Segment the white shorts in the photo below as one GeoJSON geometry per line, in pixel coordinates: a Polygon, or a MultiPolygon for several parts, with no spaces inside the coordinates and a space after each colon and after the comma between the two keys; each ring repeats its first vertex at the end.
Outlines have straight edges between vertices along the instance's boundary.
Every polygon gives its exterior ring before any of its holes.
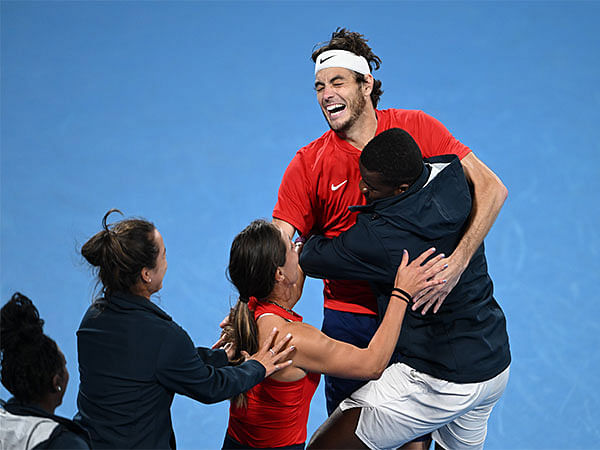
{"type": "Polygon", "coordinates": [[[446,449],[479,449],[483,447],[487,431],[487,421],[492,409],[503,393],[509,379],[509,367],[493,378],[484,382],[461,384],[441,380],[415,370],[403,363],[396,363],[386,369],[381,378],[370,382],[358,390],[340,404],[341,411],[356,407],[362,407],[359,421],[355,433],[370,449],[394,449],[423,435],[432,432],[436,442],[446,449]]]}

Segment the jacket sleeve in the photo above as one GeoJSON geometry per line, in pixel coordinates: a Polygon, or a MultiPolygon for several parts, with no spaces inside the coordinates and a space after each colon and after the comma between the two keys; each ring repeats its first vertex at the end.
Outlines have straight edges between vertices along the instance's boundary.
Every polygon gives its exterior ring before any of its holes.
{"type": "Polygon", "coordinates": [[[221,349],[213,350],[208,348],[202,347],[197,347],[197,353],[204,363],[210,365],[214,367],[220,367],[227,366],[229,362],[225,351],[221,349]]]}
{"type": "Polygon", "coordinates": [[[357,280],[388,283],[393,282],[397,267],[393,266],[386,250],[381,243],[378,237],[367,224],[368,218],[359,216],[357,223],[347,231],[334,238],[328,238],[319,235],[313,236],[304,245],[300,258],[300,265],[306,275],[317,278],[357,280]]]}
{"type": "Polygon", "coordinates": [[[169,390],[204,403],[214,403],[225,400],[249,389],[263,380],[265,375],[265,369],[258,361],[250,360],[238,366],[214,367],[204,362],[186,332],[177,325],[173,324],[162,343],[157,360],[157,377],[159,382],[169,390]]]}

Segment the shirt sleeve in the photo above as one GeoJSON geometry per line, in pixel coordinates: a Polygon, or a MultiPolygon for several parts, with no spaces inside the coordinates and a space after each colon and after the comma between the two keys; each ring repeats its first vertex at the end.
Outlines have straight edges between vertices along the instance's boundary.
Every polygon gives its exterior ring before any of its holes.
{"type": "Polygon", "coordinates": [[[306,275],[317,278],[359,280],[388,283],[394,279],[396,268],[392,265],[388,254],[378,238],[359,216],[359,221],[347,231],[334,238],[329,238],[319,235],[312,236],[304,245],[300,258],[300,265],[306,275]]]}
{"type": "Polygon", "coordinates": [[[313,201],[313,190],[309,178],[304,153],[298,152],[290,163],[285,172],[278,191],[278,199],[273,212],[273,217],[284,221],[290,224],[296,228],[300,234],[306,234],[312,229],[314,224],[313,201]]]}
{"type": "Polygon", "coordinates": [[[246,391],[263,380],[265,375],[265,368],[259,362],[252,360],[237,366],[214,367],[205,363],[199,355],[198,351],[185,331],[175,324],[165,336],[159,352],[157,364],[157,377],[159,382],[169,390],[204,403],[214,403],[225,400],[246,391]]]}
{"type": "Polygon", "coordinates": [[[413,136],[419,145],[421,149],[424,158],[448,154],[456,154],[461,159],[471,152],[471,149],[463,144],[452,135],[442,123],[433,117],[421,111],[417,111],[417,125],[418,135],[413,136]]]}

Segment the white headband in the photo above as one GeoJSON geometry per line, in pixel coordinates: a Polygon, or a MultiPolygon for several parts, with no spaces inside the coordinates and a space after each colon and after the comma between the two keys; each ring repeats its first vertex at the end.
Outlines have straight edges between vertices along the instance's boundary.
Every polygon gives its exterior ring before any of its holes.
{"type": "Polygon", "coordinates": [[[370,74],[370,67],[366,59],[349,51],[343,50],[329,50],[320,54],[317,59],[315,65],[315,75],[322,69],[333,67],[341,67],[358,72],[364,75],[370,74]]]}

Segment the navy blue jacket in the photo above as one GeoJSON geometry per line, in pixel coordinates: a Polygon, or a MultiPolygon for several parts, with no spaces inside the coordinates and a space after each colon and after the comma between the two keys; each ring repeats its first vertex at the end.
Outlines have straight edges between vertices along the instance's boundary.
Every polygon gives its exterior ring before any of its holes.
{"type": "Polygon", "coordinates": [[[86,313],[77,332],[80,379],[76,420],[90,432],[93,448],[176,448],[171,421],[170,408],[175,392],[205,403],[215,403],[232,397],[253,387],[264,379],[265,369],[259,362],[252,360],[235,367],[229,366],[225,352],[195,347],[187,333],[160,308],[145,298],[119,292],[93,303],[86,313]]]}
{"type": "MultiPolygon", "coordinates": [[[[75,450],[86,450],[90,449],[90,439],[87,431],[71,420],[51,414],[36,406],[29,404],[22,403],[13,398],[5,403],[0,400],[0,407],[17,418],[38,418],[49,419],[57,423],[49,436],[32,448],[37,450],[48,449],[64,450],[66,449],[75,450]]],[[[37,441],[35,434],[40,431],[42,427],[36,426],[34,421],[30,421],[31,429],[28,430],[22,421],[18,427],[20,431],[16,432],[10,429],[12,421],[6,421],[0,430],[0,447],[5,448],[17,448],[25,442],[11,442],[17,435],[27,439],[28,442],[37,441]]]]}
{"type": "MultiPolygon", "coordinates": [[[[377,295],[380,318],[384,314],[403,250],[408,249],[411,260],[432,246],[448,255],[453,252],[463,234],[471,209],[471,193],[459,160],[455,155],[444,155],[427,159],[425,168],[420,178],[404,193],[375,201],[371,204],[352,208],[359,211],[357,222],[352,228],[332,240],[319,235],[311,237],[304,246],[300,259],[301,267],[307,275],[320,278],[368,280],[377,295]]],[[[493,285],[488,273],[483,243],[475,253],[455,288],[449,294],[437,314],[428,313],[424,316],[418,311],[407,310],[396,350],[397,361],[404,362],[415,369],[440,379],[460,383],[480,382],[492,378],[509,366],[511,358],[504,314],[493,296],[493,285]]]]}

